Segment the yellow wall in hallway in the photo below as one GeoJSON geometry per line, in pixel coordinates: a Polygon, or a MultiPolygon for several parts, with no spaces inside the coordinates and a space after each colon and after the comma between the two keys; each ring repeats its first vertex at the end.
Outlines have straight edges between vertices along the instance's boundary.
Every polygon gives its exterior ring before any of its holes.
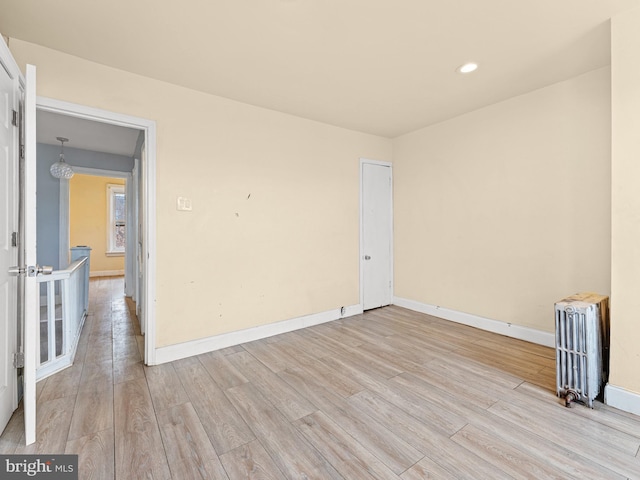
{"type": "Polygon", "coordinates": [[[103,272],[124,271],[124,256],[107,256],[107,184],[125,185],[124,179],[80,174],[75,174],[69,182],[70,192],[70,246],[86,245],[92,248],[91,255],[91,273],[103,272]]]}

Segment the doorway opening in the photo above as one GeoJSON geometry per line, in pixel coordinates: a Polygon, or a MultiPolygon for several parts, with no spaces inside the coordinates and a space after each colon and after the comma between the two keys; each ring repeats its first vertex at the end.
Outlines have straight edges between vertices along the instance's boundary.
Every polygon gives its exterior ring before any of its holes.
{"type": "MultiPolygon", "coordinates": [[[[39,184],[41,175],[49,184],[52,179],[57,186],[57,197],[43,209],[50,211],[38,212],[38,260],[64,269],[69,263],[69,249],[74,246],[71,233],[71,203],[69,180],[56,180],[47,171],[51,155],[44,155],[53,147],[56,137],[63,135],[71,140],[65,147],[65,158],[79,178],[87,176],[94,179],[107,177],[116,179],[111,184],[122,184],[126,201],[125,217],[116,219],[113,232],[109,232],[106,216],[104,234],[100,243],[107,246],[99,254],[105,265],[116,265],[118,258],[124,261],[122,267],[91,269],[97,274],[124,274],[126,284],[125,295],[133,299],[144,336],[144,363],[151,366],[155,361],[155,122],[144,119],[51,99],[38,97],[36,103],[38,163],[38,192],[39,198],[48,191],[39,184]],[[117,244],[119,231],[123,233],[125,245],[109,246],[108,232],[117,244]],[[45,236],[43,229],[48,229],[52,235],[45,236]],[[57,231],[52,227],[56,223],[57,231]],[[69,130],[60,131],[63,127],[69,130]]],[[[106,189],[101,194],[106,206],[108,193],[106,189]]],[[[42,197],[37,203],[40,210],[42,197]]]]}

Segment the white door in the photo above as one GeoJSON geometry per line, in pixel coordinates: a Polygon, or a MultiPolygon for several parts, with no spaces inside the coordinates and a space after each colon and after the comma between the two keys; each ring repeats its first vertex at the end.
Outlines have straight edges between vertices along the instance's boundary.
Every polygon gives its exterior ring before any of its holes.
{"type": "Polygon", "coordinates": [[[9,274],[9,268],[17,265],[18,261],[17,238],[17,218],[18,202],[17,198],[18,138],[19,82],[15,72],[10,72],[8,62],[4,58],[8,52],[3,42],[2,58],[0,58],[0,433],[3,431],[18,403],[17,382],[17,371],[13,365],[13,355],[17,347],[17,276],[9,274]]]}
{"type": "MultiPolygon", "coordinates": [[[[16,232],[19,252],[10,254],[1,253],[0,291],[6,291],[5,301],[0,301],[1,324],[8,322],[7,330],[2,329],[3,339],[14,343],[0,352],[4,382],[0,382],[4,386],[11,385],[6,389],[12,397],[12,410],[17,407],[16,372],[13,368],[12,356],[15,350],[21,350],[24,354],[23,383],[23,400],[25,424],[25,438],[27,446],[35,441],[36,413],[36,392],[35,388],[38,320],[37,315],[38,302],[36,278],[33,272],[36,265],[36,200],[35,73],[35,67],[27,64],[26,79],[21,75],[18,67],[4,41],[0,39],[0,73],[3,77],[0,96],[5,103],[12,97],[13,107],[9,118],[5,115],[0,120],[1,125],[18,124],[18,133],[14,129],[12,142],[0,145],[0,149],[8,161],[4,163],[0,160],[0,169],[6,168],[6,176],[2,170],[4,179],[0,181],[0,222],[0,247],[9,242],[13,245],[13,232],[16,232]],[[20,270],[18,278],[7,281],[8,266],[4,262],[10,259],[17,261],[10,266],[20,270]],[[6,225],[9,218],[13,218],[15,229],[9,232],[6,225]],[[10,177],[12,182],[11,194],[5,190],[5,183],[10,177]],[[5,73],[12,79],[7,84],[5,73]],[[24,148],[22,156],[20,143],[24,148]],[[19,327],[19,340],[16,332],[19,327]],[[18,318],[22,316],[20,326],[18,318]],[[19,290],[19,284],[24,286],[19,290]],[[18,299],[18,289],[21,295],[18,299]],[[14,109],[16,117],[14,122],[14,109]]],[[[7,415],[3,409],[2,415],[7,415]]]]}
{"type": "Polygon", "coordinates": [[[30,271],[25,277],[24,300],[24,323],[23,332],[24,360],[23,379],[24,385],[23,401],[25,424],[25,437],[27,445],[35,442],[36,438],[36,366],[39,343],[39,298],[36,277],[33,270],[37,268],[36,259],[36,68],[32,65],[27,65],[24,99],[24,114],[23,118],[24,126],[24,182],[21,186],[24,193],[24,239],[23,243],[25,264],[30,271]]]}
{"type": "Polygon", "coordinates": [[[361,229],[362,245],[361,249],[362,293],[363,310],[371,309],[391,304],[392,298],[392,180],[390,164],[386,164],[361,161],[361,181],[362,195],[361,216],[362,220],[361,229]]]}

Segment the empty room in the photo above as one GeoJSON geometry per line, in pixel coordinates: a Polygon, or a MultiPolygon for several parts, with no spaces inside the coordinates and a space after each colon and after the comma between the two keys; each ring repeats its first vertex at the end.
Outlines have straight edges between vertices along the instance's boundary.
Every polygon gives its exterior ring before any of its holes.
{"type": "Polygon", "coordinates": [[[2,216],[0,454],[13,473],[37,458],[79,478],[130,479],[205,479],[640,478],[640,64],[640,0],[323,1],[315,0],[45,2],[0,0],[2,99],[2,216]],[[564,322],[585,304],[597,333],[574,330],[597,343],[594,356],[565,351],[579,344],[564,322]],[[79,236],[74,213],[81,208],[92,235],[79,236]],[[72,191],[81,179],[90,179],[80,200],[72,191]]]}

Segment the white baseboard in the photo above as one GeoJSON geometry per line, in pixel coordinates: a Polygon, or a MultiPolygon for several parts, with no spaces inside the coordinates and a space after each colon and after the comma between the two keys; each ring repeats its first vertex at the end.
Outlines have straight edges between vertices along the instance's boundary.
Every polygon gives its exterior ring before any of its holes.
{"type": "Polygon", "coordinates": [[[415,311],[488,331],[538,344],[549,347],[555,348],[555,334],[527,327],[512,324],[441,307],[422,303],[412,300],[396,297],[394,297],[392,304],[415,311]]]}
{"type": "Polygon", "coordinates": [[[640,394],[625,389],[608,383],[605,387],[605,403],[610,406],[636,415],[640,415],[640,394]]]}
{"type": "Polygon", "coordinates": [[[90,273],[90,277],[97,277],[116,276],[122,276],[126,273],[125,272],[124,270],[107,270],[103,271],[91,271],[90,273]]]}
{"type": "Polygon", "coordinates": [[[341,315],[341,309],[336,309],[255,327],[182,343],[156,348],[155,364],[161,364],[233,346],[316,325],[360,314],[364,311],[361,304],[344,307],[346,311],[341,315]]]}

